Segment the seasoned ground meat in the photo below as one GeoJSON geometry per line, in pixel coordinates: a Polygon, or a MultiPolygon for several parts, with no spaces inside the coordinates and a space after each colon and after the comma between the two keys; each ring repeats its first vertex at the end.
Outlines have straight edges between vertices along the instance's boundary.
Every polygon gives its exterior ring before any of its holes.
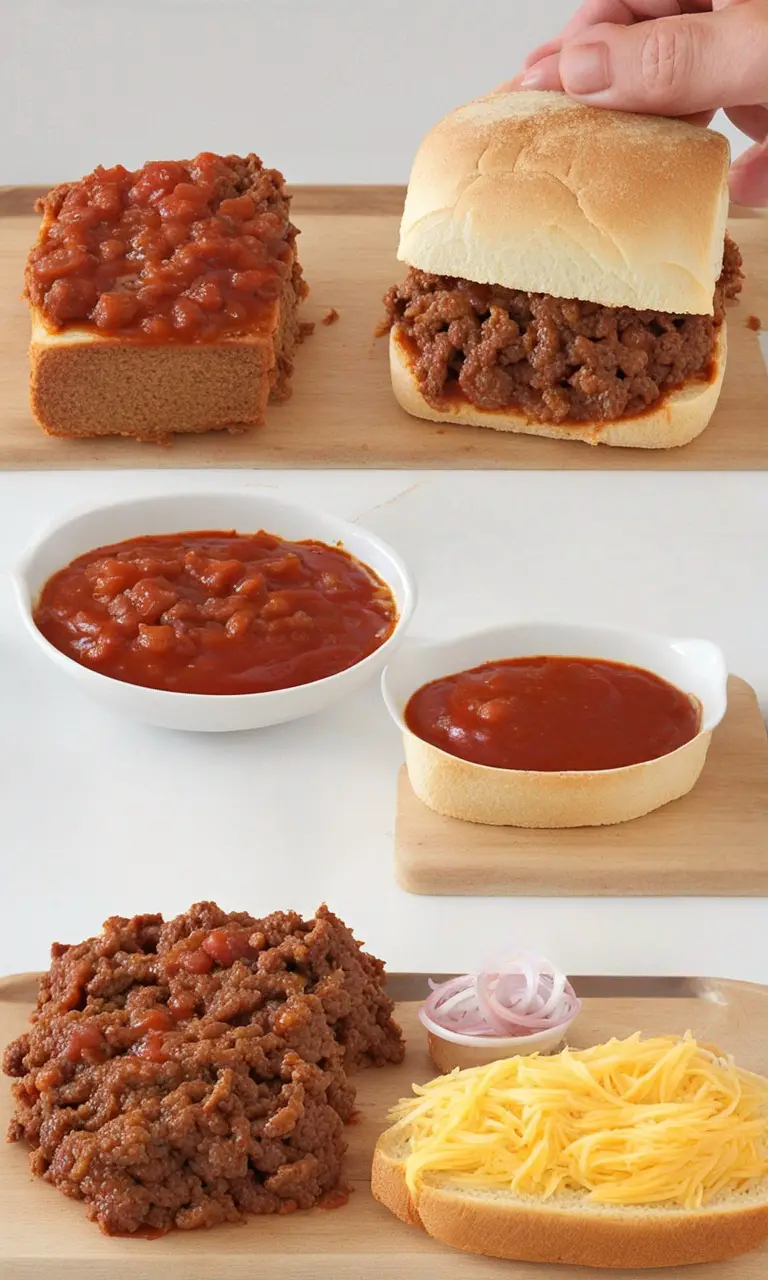
{"type": "Polygon", "coordinates": [[[76,946],[53,945],[51,969],[42,979],[31,1029],[7,1048],[2,1067],[14,1077],[15,1109],[7,1137],[29,1143],[31,1168],[70,1196],[86,1200],[88,1214],[107,1233],[188,1229],[241,1219],[244,1214],[282,1212],[309,1207],[338,1186],[345,1147],[343,1124],[353,1116],[355,1094],[346,1072],[402,1060],[405,1047],[383,987],[383,963],[364,952],[343,923],[323,906],[308,923],[295,913],[276,913],[258,921],[246,913],[225,913],[212,903],[201,903],[168,923],[159,915],[108,919],[101,935],[76,946]]]}
{"type": "Polygon", "coordinates": [[[387,312],[384,332],[394,324],[412,352],[414,370],[425,399],[437,409],[458,394],[482,410],[514,408],[541,422],[608,420],[637,415],[692,377],[708,377],[718,328],[725,314],[725,302],[741,291],[741,254],[733,241],[726,237],[723,269],[715,291],[713,316],[675,315],[604,306],[429,274],[410,268],[404,282],[390,289],[384,299],[387,312]]]}

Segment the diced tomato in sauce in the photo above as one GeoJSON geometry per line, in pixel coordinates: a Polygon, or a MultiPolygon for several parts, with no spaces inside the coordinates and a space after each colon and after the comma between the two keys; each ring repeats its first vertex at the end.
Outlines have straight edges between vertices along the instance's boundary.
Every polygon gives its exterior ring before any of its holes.
{"type": "Polygon", "coordinates": [[[328,677],[357,664],[387,641],[398,619],[392,591],[367,567],[339,547],[316,542],[287,542],[269,533],[241,534],[231,531],[201,531],[132,539],[85,554],[51,577],[43,587],[34,615],[36,626],[53,646],[78,662],[115,679],[152,688],[203,694],[251,693],[293,687],[328,677]]]}
{"type": "Polygon", "coordinates": [[[211,931],[203,942],[202,946],[204,951],[220,966],[230,967],[237,959],[254,958],[256,954],[249,942],[250,931],[245,929],[222,928],[211,931]]]}
{"type": "Polygon", "coordinates": [[[271,315],[274,303],[294,269],[296,228],[291,225],[282,174],[264,168],[256,156],[241,157],[202,153],[189,162],[150,162],[134,173],[119,165],[109,169],[101,167],[74,184],[54,189],[43,203],[45,217],[39,240],[28,257],[26,294],[54,330],[75,324],[126,340],[160,343],[206,341],[258,325],[271,315]]]}
{"type": "Polygon", "coordinates": [[[147,1010],[142,1011],[131,1019],[131,1025],[138,1033],[142,1034],[152,1031],[161,1031],[170,1030],[175,1024],[175,1020],[167,1006],[156,1006],[147,1010]]]}
{"type": "Polygon", "coordinates": [[[207,951],[202,948],[195,949],[184,952],[179,961],[180,966],[188,972],[198,975],[208,973],[212,969],[214,961],[207,951]]]}
{"type": "Polygon", "coordinates": [[[156,1063],[166,1062],[168,1056],[165,1049],[165,1038],[161,1031],[150,1031],[134,1046],[134,1053],[138,1056],[156,1063]]]}
{"type": "Polygon", "coordinates": [[[86,1021],[75,1023],[69,1035],[66,1053],[67,1058],[74,1063],[83,1063],[97,1064],[103,1062],[108,1055],[107,1045],[99,1028],[94,1022],[86,1021]]]}

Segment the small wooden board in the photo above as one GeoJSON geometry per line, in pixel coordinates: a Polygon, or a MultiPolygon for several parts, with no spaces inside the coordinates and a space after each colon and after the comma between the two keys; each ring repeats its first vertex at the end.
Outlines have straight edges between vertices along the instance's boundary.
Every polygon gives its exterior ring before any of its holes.
{"type": "MultiPolygon", "coordinates": [[[[285,1280],[412,1280],[585,1280],[607,1274],[589,1269],[508,1263],[460,1254],[441,1246],[420,1231],[402,1224],[372,1199],[370,1192],[371,1155],[378,1135],[387,1125],[387,1111],[399,1097],[409,1096],[412,1082],[423,1082],[434,1076],[416,1014],[427,987],[426,975],[392,975],[390,986],[409,1045],[404,1065],[363,1072],[356,1079],[362,1122],[349,1129],[346,1174],[355,1191],[344,1209],[251,1219],[243,1226],[223,1226],[209,1231],[175,1232],[155,1241],[104,1237],[84,1216],[83,1207],[30,1176],[24,1145],[0,1145],[0,1280],[155,1280],[250,1280],[262,1276],[285,1280]]],[[[738,982],[664,978],[603,978],[573,978],[576,990],[584,999],[584,1011],[573,1028],[572,1043],[579,1048],[640,1030],[650,1034],[681,1034],[689,1029],[699,1038],[729,1050],[746,1069],[768,1073],[768,988],[738,982]]],[[[23,1032],[36,992],[36,976],[26,975],[0,981],[0,1044],[23,1032]]],[[[694,1280],[764,1280],[768,1267],[768,1248],[727,1263],[696,1267],[694,1280]]],[[[4,1130],[12,1107],[7,1079],[0,1082],[0,1125],[4,1130]]],[[[663,1280],[681,1276],[678,1269],[642,1273],[663,1280]]],[[[618,1280],[629,1280],[639,1272],[610,1272],[618,1280]]]]}
{"type": "Polygon", "coordinates": [[[364,189],[321,189],[296,193],[293,215],[302,231],[298,249],[312,293],[304,311],[307,319],[318,322],[315,333],[298,352],[291,401],[270,407],[265,428],[239,435],[217,432],[178,438],[167,448],[114,438],[70,441],[47,437],[33,421],[28,405],[28,315],[20,296],[25,256],[37,233],[38,217],[18,214],[18,208],[31,208],[31,194],[0,192],[0,469],[181,468],[230,467],[267,468],[450,468],[652,470],[768,469],[768,380],[757,334],[747,327],[747,317],[754,312],[768,324],[768,222],[758,217],[737,219],[733,231],[744,253],[747,282],[740,305],[730,312],[728,373],[716,416],[701,437],[685,447],[666,451],[599,447],[419,421],[400,411],[391,393],[386,340],[374,340],[374,330],[383,317],[382,294],[404,274],[395,257],[399,220],[397,191],[375,189],[367,202],[364,189]],[[332,307],[338,309],[339,321],[326,327],[319,323],[332,307]]]}
{"type": "Polygon", "coordinates": [[[395,835],[395,870],[398,883],[410,893],[438,895],[575,896],[768,896],[768,741],[765,724],[754,691],[742,679],[730,677],[728,713],[713,737],[703,774],[692,793],[642,818],[616,826],[538,831],[467,823],[435,814],[414,796],[404,767],[399,778],[395,835]]]}

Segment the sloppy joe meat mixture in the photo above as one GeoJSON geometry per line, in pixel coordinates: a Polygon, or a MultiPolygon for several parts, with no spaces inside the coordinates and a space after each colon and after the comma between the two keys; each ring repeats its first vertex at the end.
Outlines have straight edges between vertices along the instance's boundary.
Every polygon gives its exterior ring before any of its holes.
{"type": "Polygon", "coordinates": [[[405,1047],[384,987],[383,963],[364,952],[343,923],[323,906],[309,922],[289,911],[257,919],[245,913],[226,913],[212,903],[201,903],[169,922],[158,915],[108,919],[101,935],[75,946],[53,945],[51,968],[41,981],[32,1027],[5,1050],[4,1071],[13,1077],[14,1111],[8,1137],[29,1143],[31,1171],[87,1205],[87,1214],[107,1233],[155,1232],[209,1226],[253,1213],[283,1213],[312,1206],[339,1187],[345,1145],[343,1127],[353,1117],[355,1090],[347,1075],[362,1067],[402,1061],[405,1047]]]}
{"type": "Polygon", "coordinates": [[[53,330],[72,325],[91,327],[103,335],[155,343],[207,341],[255,329],[265,320],[270,323],[278,297],[285,310],[294,310],[307,291],[294,249],[297,230],[289,219],[289,201],[280,172],[265,168],[257,155],[221,157],[205,151],[190,161],[149,162],[134,173],[120,165],[98,169],[78,182],[57,186],[38,206],[44,217],[40,238],[30,254],[26,272],[26,295],[53,330]]]}
{"type": "Polygon", "coordinates": [[[717,333],[724,318],[726,301],[735,297],[742,287],[741,255],[734,241],[726,237],[722,272],[715,288],[713,316],[680,315],[616,308],[430,274],[411,268],[403,282],[390,289],[384,299],[387,312],[384,331],[396,324],[425,399],[437,409],[460,398],[485,411],[515,409],[540,422],[602,421],[638,415],[693,377],[710,378],[717,333]]]}

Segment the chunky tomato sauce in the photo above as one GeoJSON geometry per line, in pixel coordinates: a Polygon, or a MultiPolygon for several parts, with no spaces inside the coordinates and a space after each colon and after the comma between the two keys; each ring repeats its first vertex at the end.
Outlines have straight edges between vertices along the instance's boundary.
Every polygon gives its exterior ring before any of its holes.
{"type": "Polygon", "coordinates": [[[53,329],[72,324],[90,326],[103,334],[154,342],[215,340],[223,334],[252,329],[268,314],[294,268],[296,230],[289,221],[289,204],[279,172],[265,169],[256,156],[226,158],[203,152],[189,162],[151,162],[133,173],[122,166],[99,168],[76,183],[57,188],[43,201],[44,226],[27,263],[26,294],[53,329]]]}
{"type": "Polygon", "coordinates": [[[202,531],[138,538],[88,552],[51,577],[43,589],[33,617],[39,630],[58,649],[81,664],[128,683],[187,693],[224,694],[263,692],[310,683],[352,667],[382,645],[394,629],[398,612],[390,589],[368,568],[340,548],[313,541],[288,542],[268,533],[202,531]]]}
{"type": "Polygon", "coordinates": [[[700,726],[700,708],[693,699],[651,672],[611,661],[577,657],[537,656],[497,661],[428,683],[412,696],[406,708],[406,725],[415,735],[454,756],[490,767],[547,772],[605,770],[651,760],[672,752],[696,736],[700,726]]]}

